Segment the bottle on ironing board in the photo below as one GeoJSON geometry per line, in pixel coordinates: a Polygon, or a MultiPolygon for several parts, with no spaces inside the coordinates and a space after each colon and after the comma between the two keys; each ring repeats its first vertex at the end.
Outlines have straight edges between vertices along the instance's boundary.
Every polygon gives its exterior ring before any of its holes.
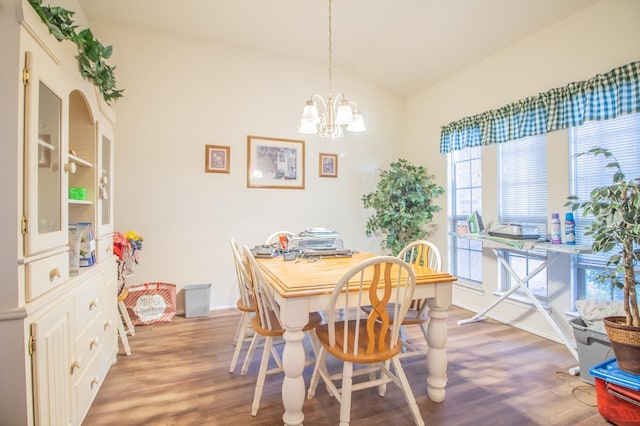
{"type": "Polygon", "coordinates": [[[551,226],[551,244],[561,244],[561,223],[559,213],[552,213],[551,226]]]}
{"type": "Polygon", "coordinates": [[[565,243],[569,245],[575,245],[576,243],[575,222],[574,217],[572,212],[567,212],[565,215],[565,243]]]}

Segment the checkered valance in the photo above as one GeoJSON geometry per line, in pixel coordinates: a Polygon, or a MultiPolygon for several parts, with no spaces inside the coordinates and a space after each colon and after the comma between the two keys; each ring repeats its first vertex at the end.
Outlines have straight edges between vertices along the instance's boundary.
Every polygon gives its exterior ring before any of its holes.
{"type": "Polygon", "coordinates": [[[564,87],[551,90],[534,97],[529,97],[507,105],[496,110],[492,110],[456,121],[442,127],[440,145],[440,152],[444,154],[452,151],[474,146],[499,143],[579,125],[588,120],[599,120],[615,118],[623,114],[640,112],[640,60],[612,70],[605,74],[599,74],[589,80],[571,83],[564,87]]]}

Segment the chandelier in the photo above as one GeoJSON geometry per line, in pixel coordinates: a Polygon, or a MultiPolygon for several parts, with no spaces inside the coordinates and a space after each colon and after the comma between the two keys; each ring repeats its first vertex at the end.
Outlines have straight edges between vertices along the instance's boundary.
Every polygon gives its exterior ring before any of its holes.
{"type": "Polygon", "coordinates": [[[366,132],[363,117],[358,111],[357,105],[352,101],[346,99],[343,93],[333,94],[332,87],[332,15],[331,0],[329,0],[328,5],[329,29],[329,46],[328,51],[329,65],[328,69],[329,91],[328,97],[326,101],[318,94],[313,94],[307,101],[303,110],[299,132],[305,134],[314,134],[318,133],[322,138],[338,138],[343,136],[345,126],[347,131],[356,132],[366,132]]]}

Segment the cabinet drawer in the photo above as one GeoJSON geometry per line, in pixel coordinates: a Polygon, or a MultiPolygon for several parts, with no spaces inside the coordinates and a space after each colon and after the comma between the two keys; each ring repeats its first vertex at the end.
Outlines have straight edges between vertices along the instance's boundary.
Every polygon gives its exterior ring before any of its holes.
{"type": "Polygon", "coordinates": [[[78,360],[79,368],[79,374],[83,374],[85,367],[94,361],[96,355],[101,349],[107,339],[107,334],[104,325],[104,310],[100,310],[100,311],[94,320],[88,325],[84,331],[77,336],[75,340],[76,358],[78,360]]]}
{"type": "Polygon", "coordinates": [[[27,301],[31,301],[50,290],[69,280],[69,257],[67,251],[56,255],[37,260],[26,264],[26,295],[27,301]]]}
{"type": "Polygon", "coordinates": [[[106,372],[101,356],[102,347],[99,347],[97,355],[91,363],[87,365],[87,367],[83,374],[75,384],[75,390],[77,407],[77,411],[79,418],[84,418],[104,379],[106,372]]]}
{"type": "Polygon", "coordinates": [[[90,285],[75,295],[75,331],[76,335],[81,334],[89,324],[96,319],[98,315],[108,303],[114,303],[113,300],[105,300],[103,291],[101,291],[101,286],[94,283],[90,283],[95,285],[90,285]]]}
{"type": "Polygon", "coordinates": [[[102,237],[98,239],[96,251],[97,262],[100,262],[113,256],[113,236],[105,236],[107,237],[102,237]]]}

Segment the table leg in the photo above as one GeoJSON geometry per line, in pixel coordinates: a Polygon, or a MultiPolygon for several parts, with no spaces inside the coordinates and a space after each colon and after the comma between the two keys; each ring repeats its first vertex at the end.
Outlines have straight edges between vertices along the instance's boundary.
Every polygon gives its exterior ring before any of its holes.
{"type": "Polygon", "coordinates": [[[427,302],[429,309],[429,317],[428,334],[427,369],[428,373],[427,380],[427,393],[429,398],[435,402],[440,402],[444,401],[446,392],[445,389],[447,382],[447,356],[445,347],[447,339],[447,329],[445,320],[448,316],[447,311],[450,302],[429,298],[427,302]]]}
{"type": "Polygon", "coordinates": [[[284,335],[285,343],[282,360],[285,377],[282,386],[282,398],[285,411],[283,415],[283,421],[285,425],[302,425],[304,418],[302,408],[306,395],[303,373],[305,362],[305,352],[303,344],[304,333],[303,328],[308,321],[308,311],[305,303],[301,303],[293,299],[281,303],[281,310],[280,315],[285,331],[284,335]]]}

